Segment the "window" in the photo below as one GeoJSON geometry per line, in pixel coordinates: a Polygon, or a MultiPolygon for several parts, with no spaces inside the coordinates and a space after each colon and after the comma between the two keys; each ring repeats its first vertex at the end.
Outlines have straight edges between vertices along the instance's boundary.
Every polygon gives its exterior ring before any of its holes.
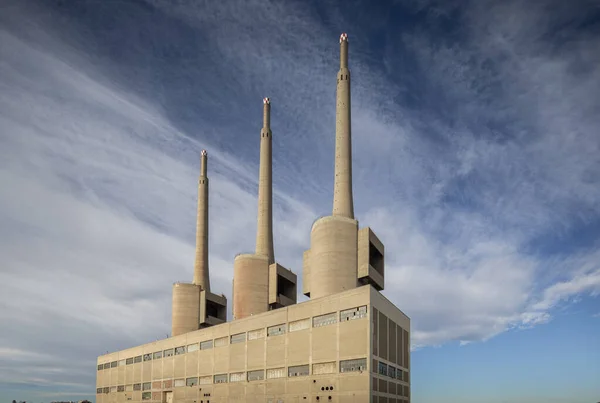
{"type": "Polygon", "coordinates": [[[133,386],[131,383],[130,385],[126,385],[125,387],[125,391],[128,392],[133,391],[133,386]]]}
{"type": "Polygon", "coordinates": [[[228,338],[229,337],[225,336],[214,340],[214,345],[215,347],[219,347],[228,345],[228,338]]]}
{"type": "Polygon", "coordinates": [[[199,344],[197,343],[193,344],[191,344],[187,346],[187,352],[193,352],[199,350],[199,344]]]}
{"type": "Polygon", "coordinates": [[[396,379],[401,381],[403,376],[403,371],[400,369],[396,369],[396,379]]]}
{"type": "Polygon", "coordinates": [[[163,354],[165,354],[162,356],[166,357],[170,357],[174,355],[174,350],[172,349],[166,349],[168,350],[164,350],[163,354]]]}
{"type": "Polygon", "coordinates": [[[300,330],[309,329],[310,327],[310,318],[305,318],[307,319],[303,319],[292,322],[289,323],[289,332],[299,331],[300,330]]]}
{"type": "Polygon", "coordinates": [[[248,340],[254,340],[261,339],[265,337],[265,330],[263,327],[262,329],[258,329],[248,332],[248,340]]]}
{"type": "Polygon", "coordinates": [[[177,355],[184,354],[185,352],[185,346],[179,346],[181,347],[176,347],[175,350],[175,355],[177,355]]]}
{"type": "Polygon", "coordinates": [[[363,318],[367,316],[367,306],[363,306],[355,308],[354,308],[341,311],[340,314],[340,321],[342,322],[357,319],[363,318]]]}
{"type": "Polygon", "coordinates": [[[253,371],[249,371],[247,374],[247,380],[250,381],[264,380],[264,370],[255,370],[253,371]]]}
{"type": "Polygon", "coordinates": [[[126,364],[126,360],[124,359],[118,361],[118,366],[125,366],[126,364]]]}
{"type": "Polygon", "coordinates": [[[211,384],[212,382],[213,377],[211,376],[203,376],[199,378],[199,384],[202,385],[211,384]]]}
{"type": "Polygon", "coordinates": [[[388,376],[391,378],[395,379],[396,377],[396,368],[390,365],[388,368],[388,376]]]}
{"type": "Polygon", "coordinates": [[[171,379],[166,379],[168,380],[163,380],[163,389],[173,388],[173,380],[171,379]]]}
{"type": "Polygon", "coordinates": [[[240,333],[231,336],[231,344],[234,344],[244,342],[246,341],[246,333],[240,333]]]}
{"type": "Polygon", "coordinates": [[[220,374],[218,375],[214,375],[214,382],[215,384],[222,383],[227,383],[227,378],[228,380],[227,374],[220,374]]]}
{"type": "Polygon", "coordinates": [[[103,390],[103,388],[97,388],[97,392],[95,393],[100,394],[101,394],[103,390]]]}
{"type": "Polygon", "coordinates": [[[117,361],[114,361],[110,363],[110,367],[112,368],[117,367],[117,361]]]}
{"type": "Polygon", "coordinates": [[[284,334],[286,330],[286,325],[284,324],[280,324],[282,325],[278,325],[270,327],[267,330],[267,336],[273,336],[280,335],[284,334]]]}
{"type": "Polygon", "coordinates": [[[134,359],[132,356],[131,358],[127,358],[126,361],[126,365],[129,365],[134,363],[134,359]]]}
{"type": "Polygon", "coordinates": [[[213,347],[213,340],[209,340],[200,343],[200,348],[201,350],[212,349],[213,347]]]}
{"type": "Polygon", "coordinates": [[[103,389],[103,393],[106,394],[108,394],[110,389],[109,387],[104,387],[103,389]]]}
{"type": "Polygon", "coordinates": [[[313,364],[313,372],[312,370],[313,375],[329,374],[337,372],[336,371],[336,363],[337,362],[333,361],[332,362],[320,363],[313,364]]]}
{"type": "Polygon", "coordinates": [[[334,311],[334,313],[331,313],[314,317],[313,320],[313,327],[317,327],[329,325],[334,324],[337,322],[337,315],[334,311]]]}
{"type": "Polygon", "coordinates": [[[378,370],[378,374],[387,376],[387,364],[383,363],[384,362],[379,362],[378,370]]]}
{"type": "Polygon", "coordinates": [[[234,373],[231,373],[229,377],[229,381],[232,382],[242,382],[246,380],[245,372],[238,372],[234,373]]]}
{"type": "Polygon", "coordinates": [[[139,356],[134,357],[134,363],[138,363],[142,362],[142,357],[141,355],[139,356]]]}
{"type": "Polygon", "coordinates": [[[158,359],[162,358],[162,356],[163,352],[161,351],[157,351],[159,352],[154,352],[153,355],[153,359],[158,359]]]}
{"type": "Polygon", "coordinates": [[[99,364],[97,367],[98,371],[102,370],[103,368],[103,364],[99,364]]]}
{"type": "Polygon", "coordinates": [[[110,362],[107,362],[107,363],[103,365],[104,369],[109,369],[110,367],[110,362]]]}
{"type": "Polygon", "coordinates": [[[141,384],[139,383],[133,385],[133,390],[136,391],[140,391],[141,389],[141,384]]]}
{"type": "Polygon", "coordinates": [[[185,385],[185,379],[175,379],[174,382],[174,387],[184,387],[185,385]]]}
{"type": "Polygon", "coordinates": [[[142,395],[142,400],[151,400],[151,392],[143,392],[142,395]]]}
{"type": "Polygon", "coordinates": [[[121,386],[117,386],[117,392],[124,392],[125,390],[125,386],[123,385],[119,385],[121,386]]]}
{"type": "Polygon", "coordinates": [[[288,377],[302,376],[306,376],[309,375],[309,366],[307,363],[306,365],[292,366],[288,367],[288,377]]]}
{"type": "Polygon", "coordinates": [[[150,390],[151,388],[151,382],[147,382],[142,384],[142,390],[150,390]]]}
{"type": "Polygon", "coordinates": [[[110,393],[116,393],[117,389],[117,387],[116,386],[112,386],[111,388],[110,386],[110,393]]]}
{"type": "Polygon", "coordinates": [[[356,359],[340,361],[340,372],[344,373],[345,372],[353,372],[362,371],[366,370],[366,358],[361,358],[363,359],[356,359]]]}
{"type": "Polygon", "coordinates": [[[198,384],[198,377],[191,377],[186,379],[186,386],[194,386],[198,384]]]}
{"type": "Polygon", "coordinates": [[[152,360],[152,354],[148,353],[149,354],[144,354],[143,357],[143,362],[152,360]]]}
{"type": "Polygon", "coordinates": [[[267,378],[269,379],[284,378],[285,376],[285,368],[281,367],[282,368],[278,368],[268,369],[267,372],[267,378]]]}

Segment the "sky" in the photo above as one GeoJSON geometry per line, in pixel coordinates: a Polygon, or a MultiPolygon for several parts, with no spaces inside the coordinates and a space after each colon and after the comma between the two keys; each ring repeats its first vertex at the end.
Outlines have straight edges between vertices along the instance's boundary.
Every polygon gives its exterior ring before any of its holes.
{"type": "Polygon", "coordinates": [[[1,0],[0,5],[0,385],[0,402],[94,399],[97,356],[163,338],[170,332],[172,282],[192,280],[199,151],[208,149],[210,186],[210,260],[212,289],[230,298],[234,255],[255,249],[258,161],[263,96],[270,97],[272,106],[275,257],[302,278],[302,252],[309,247],[310,228],[315,219],[332,213],[336,73],[339,67],[339,34],[348,32],[352,78],[352,117],[355,214],[361,226],[370,225],[386,246],[386,296],[412,319],[412,402],[582,403],[600,401],[600,69],[600,6],[597,1],[439,0],[357,1],[160,0],[134,1],[1,0]]]}

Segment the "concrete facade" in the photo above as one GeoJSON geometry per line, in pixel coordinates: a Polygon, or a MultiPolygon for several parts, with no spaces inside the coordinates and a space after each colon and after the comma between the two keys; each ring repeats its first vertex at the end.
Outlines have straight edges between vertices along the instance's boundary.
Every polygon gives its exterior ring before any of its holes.
{"type": "Polygon", "coordinates": [[[243,319],[229,322],[99,357],[97,363],[97,403],[128,402],[187,402],[191,403],[246,402],[276,403],[281,402],[410,402],[410,319],[371,286],[367,285],[341,293],[293,305],[243,319]]]}

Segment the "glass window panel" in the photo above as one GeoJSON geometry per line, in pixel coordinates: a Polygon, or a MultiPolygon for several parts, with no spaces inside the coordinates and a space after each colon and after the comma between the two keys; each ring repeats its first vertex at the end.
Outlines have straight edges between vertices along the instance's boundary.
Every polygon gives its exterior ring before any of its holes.
{"type": "Polygon", "coordinates": [[[291,332],[308,329],[310,328],[310,318],[305,318],[307,319],[303,319],[292,322],[289,323],[289,332],[291,332]]]}
{"type": "Polygon", "coordinates": [[[240,333],[231,336],[231,344],[234,344],[244,342],[246,341],[246,333],[240,333]]]}
{"type": "Polygon", "coordinates": [[[288,367],[288,376],[291,377],[301,376],[305,376],[309,375],[309,366],[307,363],[306,365],[292,366],[288,367]]]}
{"type": "Polygon", "coordinates": [[[193,352],[199,350],[199,344],[197,343],[193,344],[191,344],[187,346],[187,352],[193,352]]]}
{"type": "Polygon", "coordinates": [[[213,340],[208,340],[200,343],[200,348],[201,350],[212,349],[213,347],[213,340]]]}
{"type": "Polygon", "coordinates": [[[256,329],[249,332],[248,333],[248,340],[252,340],[261,339],[265,337],[265,329],[263,328],[261,329],[256,329]]]}
{"type": "Polygon", "coordinates": [[[285,334],[286,330],[286,325],[284,324],[280,324],[282,325],[278,325],[270,327],[267,330],[267,336],[273,336],[285,334]]]}
{"type": "Polygon", "coordinates": [[[347,360],[340,361],[340,372],[355,372],[362,371],[366,370],[366,366],[367,362],[365,357],[361,359],[357,359],[347,360]]]}
{"type": "Polygon", "coordinates": [[[334,312],[327,314],[314,317],[313,318],[313,327],[317,327],[329,325],[337,323],[337,314],[334,312]]]}
{"type": "Polygon", "coordinates": [[[248,382],[249,381],[264,380],[264,370],[255,370],[253,371],[249,371],[247,375],[248,382]]]}

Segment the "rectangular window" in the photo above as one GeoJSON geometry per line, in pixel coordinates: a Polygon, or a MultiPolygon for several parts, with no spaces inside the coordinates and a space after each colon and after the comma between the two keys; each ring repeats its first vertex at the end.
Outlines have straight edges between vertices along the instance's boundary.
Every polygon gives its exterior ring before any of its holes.
{"type": "Polygon", "coordinates": [[[99,364],[97,367],[98,371],[103,370],[103,364],[99,364]]]}
{"type": "Polygon", "coordinates": [[[162,356],[166,357],[170,357],[174,355],[174,350],[172,349],[166,349],[168,350],[164,350],[163,354],[165,354],[162,356]]]}
{"type": "Polygon", "coordinates": [[[185,346],[179,346],[181,347],[176,347],[175,350],[175,355],[177,355],[184,354],[186,349],[185,346]]]}
{"type": "Polygon", "coordinates": [[[314,317],[313,320],[313,327],[319,327],[334,324],[337,322],[337,315],[334,311],[333,313],[326,314],[314,317]]]}
{"type": "Polygon", "coordinates": [[[164,352],[160,351],[157,351],[159,352],[154,352],[153,355],[153,359],[161,359],[162,357],[162,353],[164,352]]]}
{"type": "Polygon", "coordinates": [[[186,386],[194,386],[198,384],[198,377],[191,377],[186,379],[186,386]]]}
{"type": "Polygon", "coordinates": [[[141,389],[141,384],[139,383],[133,385],[133,390],[136,391],[140,391],[141,389]]]}
{"type": "Polygon", "coordinates": [[[285,368],[281,367],[282,368],[278,368],[268,369],[267,372],[267,379],[285,378],[285,368]]]}
{"type": "Polygon", "coordinates": [[[126,364],[126,360],[124,359],[118,361],[118,366],[125,366],[126,364]]]}
{"type": "Polygon", "coordinates": [[[217,374],[219,375],[214,375],[214,382],[215,384],[222,383],[227,383],[228,376],[226,375],[228,374],[217,374]]]}
{"type": "Polygon", "coordinates": [[[134,359],[132,356],[131,358],[127,358],[126,361],[126,365],[130,365],[134,363],[134,359]]]}
{"type": "Polygon", "coordinates": [[[117,389],[117,387],[115,386],[111,386],[110,389],[110,393],[116,393],[117,389]]]}
{"type": "Polygon", "coordinates": [[[110,363],[105,363],[104,365],[103,363],[103,368],[105,369],[109,369],[110,367],[110,363]]]}
{"type": "Polygon", "coordinates": [[[138,363],[142,362],[142,357],[141,355],[139,356],[134,357],[134,363],[138,363]]]}
{"type": "Polygon", "coordinates": [[[308,376],[309,374],[309,366],[307,363],[306,365],[292,366],[288,367],[288,377],[304,376],[308,376]]]}
{"type": "Polygon", "coordinates": [[[133,385],[131,384],[125,386],[125,391],[128,392],[133,391],[133,385]]]}
{"type": "Polygon", "coordinates": [[[302,330],[309,329],[310,327],[310,318],[305,318],[307,319],[303,319],[295,321],[289,323],[289,332],[299,331],[302,330]]]}
{"type": "Polygon", "coordinates": [[[174,382],[174,387],[184,387],[185,385],[185,379],[175,379],[174,382]]]}
{"type": "Polygon", "coordinates": [[[246,333],[240,333],[231,336],[231,341],[230,339],[231,344],[234,344],[244,342],[246,341],[246,333]]]}
{"type": "Polygon", "coordinates": [[[202,385],[211,384],[213,379],[213,377],[211,376],[203,376],[199,378],[199,384],[202,385]]]}
{"type": "Polygon", "coordinates": [[[110,363],[110,367],[112,368],[117,367],[117,361],[114,361],[110,363]]]}
{"type": "Polygon", "coordinates": [[[120,385],[118,386],[117,387],[117,392],[123,392],[125,391],[125,387],[124,385],[120,385]]]}
{"type": "Polygon", "coordinates": [[[142,384],[142,390],[151,390],[151,382],[146,382],[142,384]]]}
{"type": "Polygon", "coordinates": [[[341,322],[358,319],[367,317],[367,306],[365,305],[360,307],[349,309],[344,310],[340,312],[340,322],[341,322]]]}
{"type": "Polygon", "coordinates": [[[193,344],[191,344],[187,346],[187,352],[193,352],[199,350],[199,344],[197,343],[193,344]]]}
{"type": "Polygon", "coordinates": [[[396,377],[396,368],[390,365],[388,368],[388,376],[391,378],[395,379],[396,377]]]}
{"type": "Polygon", "coordinates": [[[231,373],[229,376],[229,382],[242,382],[246,380],[246,376],[245,372],[238,372],[234,373],[231,373]]]}
{"type": "Polygon", "coordinates": [[[151,400],[151,392],[143,392],[142,395],[142,400],[151,400]]]}
{"type": "Polygon", "coordinates": [[[313,375],[330,374],[335,373],[337,368],[336,362],[332,360],[332,362],[321,363],[317,363],[313,364],[313,369],[312,371],[313,375]]]}
{"type": "Polygon", "coordinates": [[[101,394],[103,390],[103,388],[97,388],[97,392],[95,393],[100,394],[101,394]]]}
{"type": "Polygon", "coordinates": [[[152,360],[152,354],[150,353],[148,353],[143,355],[143,362],[152,360]]]}
{"type": "Polygon", "coordinates": [[[247,380],[250,381],[264,380],[264,370],[255,370],[253,371],[249,371],[247,374],[247,380]]]}
{"type": "Polygon", "coordinates": [[[388,368],[387,364],[383,363],[384,362],[379,362],[378,371],[379,374],[382,375],[387,376],[387,372],[388,368]]]}
{"type": "Polygon", "coordinates": [[[110,388],[108,387],[104,387],[103,389],[103,393],[106,394],[108,394],[110,390],[110,388]]]}
{"type": "Polygon", "coordinates": [[[340,372],[344,373],[345,372],[358,372],[365,371],[366,369],[366,365],[367,361],[365,357],[361,359],[355,359],[340,361],[340,372]]]}
{"type": "Polygon", "coordinates": [[[375,359],[372,360],[371,372],[377,373],[378,369],[378,361],[375,359]]]}
{"type": "Polygon", "coordinates": [[[173,387],[173,380],[171,379],[166,379],[168,380],[163,380],[163,389],[168,389],[173,387]]]}
{"type": "Polygon", "coordinates": [[[402,381],[403,371],[400,369],[396,369],[396,379],[402,381]]]}
{"type": "Polygon", "coordinates": [[[263,328],[259,329],[256,329],[248,332],[248,340],[254,340],[261,339],[265,337],[265,329],[263,328]]]}
{"type": "Polygon", "coordinates": [[[285,334],[286,330],[286,326],[285,324],[282,324],[274,326],[268,328],[267,331],[267,336],[271,337],[272,336],[280,335],[285,334]]]}
{"type": "Polygon", "coordinates": [[[213,347],[213,340],[206,340],[208,341],[201,342],[200,345],[200,349],[203,350],[212,349],[213,347]]]}
{"type": "Polygon", "coordinates": [[[218,338],[214,340],[214,345],[215,347],[219,347],[228,345],[228,338],[227,336],[223,336],[225,337],[218,338]]]}

